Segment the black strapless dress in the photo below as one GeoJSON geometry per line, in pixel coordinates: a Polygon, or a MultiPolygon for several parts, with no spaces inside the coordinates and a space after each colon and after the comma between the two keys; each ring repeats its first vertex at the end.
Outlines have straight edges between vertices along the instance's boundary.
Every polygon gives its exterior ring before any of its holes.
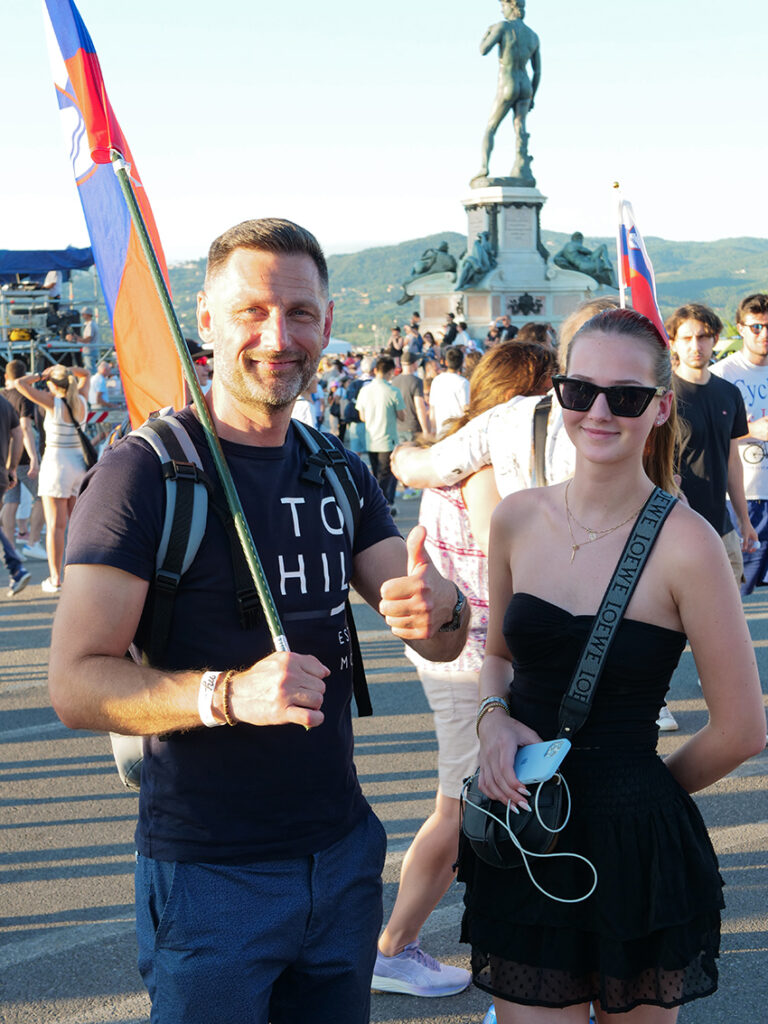
{"type": "MultiPolygon", "coordinates": [[[[523,867],[498,871],[478,860],[465,842],[460,851],[459,879],[466,883],[462,941],[471,943],[474,983],[494,995],[516,1003],[557,1007],[598,1000],[607,1012],[625,1012],[642,1003],[671,1008],[716,990],[723,885],[715,854],[698,808],[656,755],[657,714],[686,641],[684,634],[627,618],[621,624],[598,687],[592,709],[561,769],[572,792],[572,817],[559,839],[557,852],[576,852],[588,858],[598,870],[597,889],[584,903],[554,903],[535,889],[523,867]]],[[[548,740],[557,734],[558,710],[591,626],[593,616],[575,616],[543,599],[519,592],[511,601],[504,620],[504,633],[513,656],[514,680],[508,695],[512,714],[548,740]]],[[[575,898],[589,890],[593,875],[580,861],[570,858],[530,861],[535,878],[544,889],[563,898],[575,898]]]]}

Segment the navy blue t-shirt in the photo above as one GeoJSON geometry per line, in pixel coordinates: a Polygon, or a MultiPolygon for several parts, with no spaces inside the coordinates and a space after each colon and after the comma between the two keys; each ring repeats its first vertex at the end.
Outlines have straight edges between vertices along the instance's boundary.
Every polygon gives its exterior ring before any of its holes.
{"type": "MultiPolygon", "coordinates": [[[[308,732],[296,725],[205,728],[146,739],[137,833],[138,852],[162,860],[234,862],[301,856],[326,848],[349,832],[366,810],[352,758],[351,695],[351,652],[344,608],[354,555],[397,532],[377,483],[356,455],[345,453],[364,505],[352,552],[331,487],[300,481],[308,451],[292,427],[283,447],[267,448],[221,442],[292,651],[314,655],[328,668],[322,725],[308,732]]],[[[164,487],[159,460],[143,440],[131,436],[107,453],[87,476],[72,517],[67,548],[67,564],[107,564],[149,581],[153,576],[164,517],[164,487]]],[[[274,650],[263,618],[255,629],[244,631],[239,624],[229,542],[217,514],[209,507],[205,538],[189,570],[183,575],[174,605],[170,640],[160,666],[169,670],[248,667],[274,650]]],[[[195,442],[208,475],[216,477],[201,425],[189,408],[178,415],[195,442]]]]}

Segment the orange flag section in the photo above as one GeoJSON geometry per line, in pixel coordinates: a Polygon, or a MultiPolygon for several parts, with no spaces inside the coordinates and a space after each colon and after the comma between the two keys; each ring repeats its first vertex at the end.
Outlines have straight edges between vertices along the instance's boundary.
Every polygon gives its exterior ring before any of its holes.
{"type": "Polygon", "coordinates": [[[158,406],[157,395],[163,395],[163,405],[170,405],[179,410],[185,405],[184,383],[180,360],[169,337],[169,329],[162,305],[135,230],[131,228],[122,282],[115,302],[113,328],[117,355],[130,420],[133,427],[140,425],[158,406]],[[135,301],[135,296],[141,296],[141,303],[135,301]]]}

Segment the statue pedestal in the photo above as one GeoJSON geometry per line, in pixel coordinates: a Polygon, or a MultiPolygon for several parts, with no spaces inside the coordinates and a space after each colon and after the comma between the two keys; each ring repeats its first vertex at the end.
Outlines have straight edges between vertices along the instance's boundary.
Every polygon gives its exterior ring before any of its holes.
{"type": "Polygon", "coordinates": [[[491,323],[506,313],[517,327],[529,321],[552,323],[556,328],[582,301],[603,294],[617,294],[615,290],[599,284],[589,275],[556,267],[541,240],[540,214],[546,198],[537,188],[507,184],[490,184],[472,190],[471,195],[462,201],[467,214],[467,252],[471,251],[478,234],[487,232],[498,263],[491,271],[460,291],[455,291],[455,278],[450,274],[429,275],[410,284],[409,289],[420,298],[423,329],[434,331],[442,329],[447,312],[455,312],[457,320],[466,320],[471,337],[483,340],[491,323]]]}

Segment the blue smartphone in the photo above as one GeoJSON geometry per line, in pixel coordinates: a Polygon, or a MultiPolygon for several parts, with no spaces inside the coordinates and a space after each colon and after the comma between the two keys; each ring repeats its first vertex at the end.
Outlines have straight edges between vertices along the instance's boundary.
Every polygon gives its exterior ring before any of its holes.
{"type": "Polygon", "coordinates": [[[571,747],[571,743],[566,737],[554,740],[531,744],[519,748],[515,757],[514,768],[518,780],[525,785],[546,781],[554,775],[562,763],[571,747]]]}

